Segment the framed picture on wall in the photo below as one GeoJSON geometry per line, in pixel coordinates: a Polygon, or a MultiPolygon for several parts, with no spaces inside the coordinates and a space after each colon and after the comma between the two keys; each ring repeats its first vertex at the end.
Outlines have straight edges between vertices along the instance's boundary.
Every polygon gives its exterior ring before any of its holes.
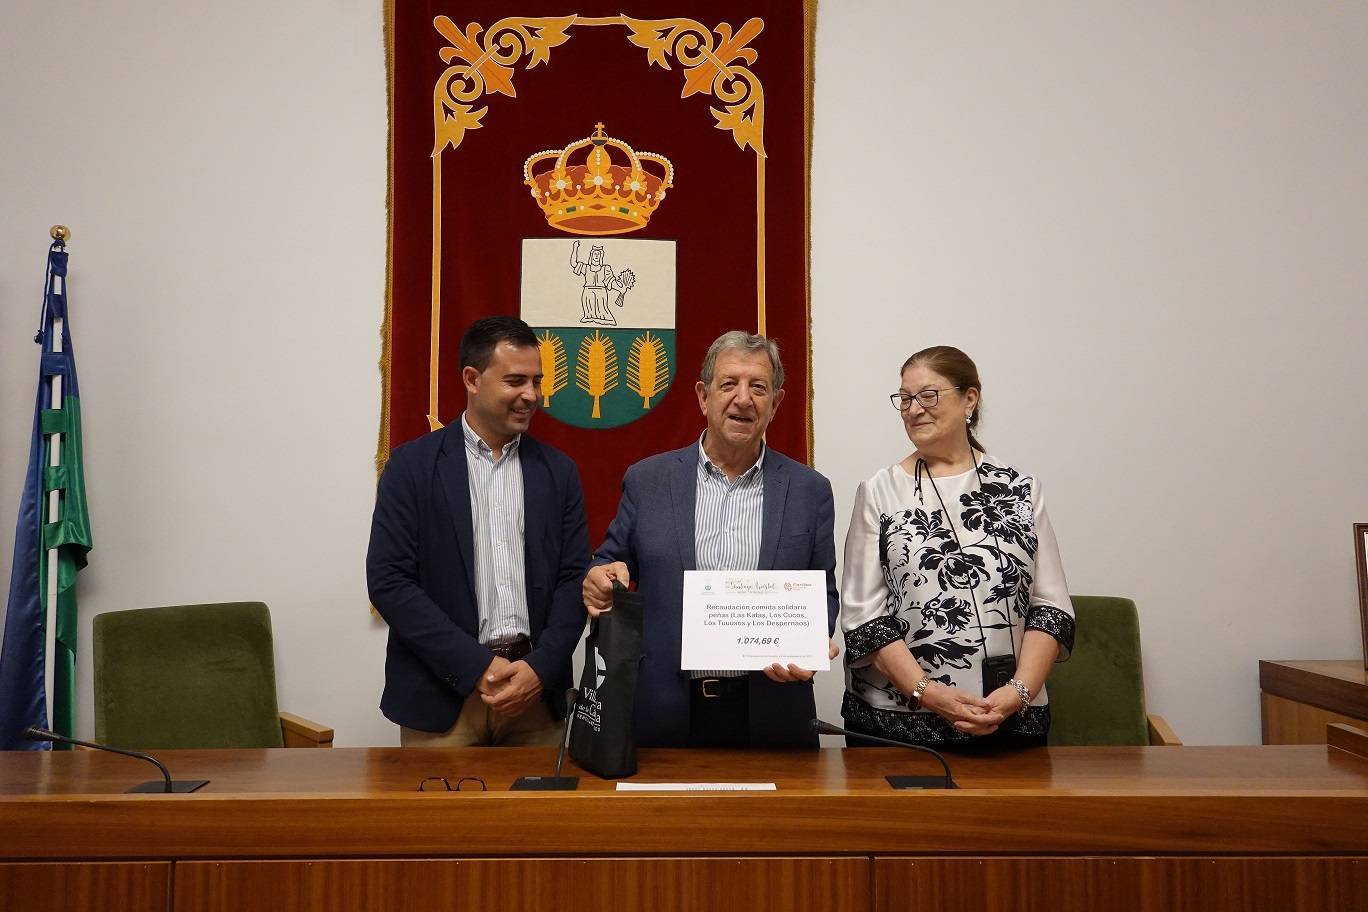
{"type": "Polygon", "coordinates": [[[1368,670],[1368,523],[1357,523],[1353,525],[1354,535],[1355,558],[1361,618],[1361,631],[1363,642],[1364,667],[1368,670]]]}

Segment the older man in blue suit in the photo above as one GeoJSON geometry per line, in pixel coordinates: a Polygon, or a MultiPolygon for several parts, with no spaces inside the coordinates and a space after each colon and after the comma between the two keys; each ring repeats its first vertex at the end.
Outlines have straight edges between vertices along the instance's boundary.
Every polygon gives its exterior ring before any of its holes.
{"type": "Polygon", "coordinates": [[[697,443],[651,457],[632,466],[625,475],[619,509],[582,585],[585,606],[592,616],[610,608],[613,581],[636,581],[645,603],[643,650],[635,713],[637,743],[648,746],[741,747],[817,746],[817,737],[807,727],[815,712],[811,670],[775,664],[761,671],[681,671],[681,635],[684,570],[825,570],[830,634],[838,611],[833,535],[834,513],[831,485],[823,475],[765,446],[763,435],[784,397],[782,363],[774,341],[735,330],[720,337],[708,350],[695,392],[708,426],[697,443]]]}

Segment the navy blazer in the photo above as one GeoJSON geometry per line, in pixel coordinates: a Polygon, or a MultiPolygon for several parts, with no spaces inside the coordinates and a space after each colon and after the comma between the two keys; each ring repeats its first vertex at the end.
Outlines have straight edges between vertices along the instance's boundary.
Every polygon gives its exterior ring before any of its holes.
{"type": "MultiPolygon", "coordinates": [[[[625,475],[619,508],[602,546],[595,552],[593,565],[624,561],[643,596],[645,609],[642,659],[635,710],[635,735],[641,746],[686,746],[688,737],[690,704],[688,674],[681,670],[681,633],[684,571],[697,569],[695,551],[695,515],[699,446],[695,445],[650,457],[632,466],[625,475]]],[[[839,604],[835,576],[833,495],[829,481],[816,471],[771,449],[766,449],[763,469],[764,497],[758,570],[820,569],[826,571],[829,635],[834,629],[839,604]]],[[[816,711],[812,683],[774,683],[760,672],[750,672],[750,742],[755,747],[818,746],[818,737],[807,728],[816,711]]]]}
{"type": "MultiPolygon", "coordinates": [[[[386,718],[405,727],[432,732],[448,731],[494,655],[478,641],[479,620],[474,579],[473,531],[466,448],[460,421],[400,446],[392,452],[379,482],[366,565],[369,599],[389,625],[385,685],[380,707],[386,718]]],[[[556,719],[565,717],[565,691],[571,686],[571,657],[582,633],[586,615],[580,587],[590,558],[581,482],[575,464],[561,452],[523,434],[518,451],[523,476],[526,589],[532,651],[525,659],[543,681],[543,695],[556,719]]]]}

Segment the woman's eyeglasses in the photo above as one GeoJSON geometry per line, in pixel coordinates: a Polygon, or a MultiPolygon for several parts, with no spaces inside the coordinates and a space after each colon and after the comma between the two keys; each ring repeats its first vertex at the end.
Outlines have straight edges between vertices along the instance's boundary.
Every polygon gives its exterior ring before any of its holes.
{"type": "Polygon", "coordinates": [[[938,404],[940,393],[962,388],[957,386],[949,388],[923,390],[913,395],[901,392],[891,394],[889,398],[892,405],[901,412],[909,410],[914,399],[923,409],[935,408],[938,404]]]}

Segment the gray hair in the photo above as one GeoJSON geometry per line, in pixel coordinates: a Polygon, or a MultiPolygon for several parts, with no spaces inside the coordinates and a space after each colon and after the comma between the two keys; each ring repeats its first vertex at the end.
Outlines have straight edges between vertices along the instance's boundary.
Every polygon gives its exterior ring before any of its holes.
{"type": "Polygon", "coordinates": [[[735,350],[748,354],[764,351],[768,356],[772,366],[773,390],[782,389],[784,380],[784,371],[777,343],[773,340],[762,335],[750,334],[740,330],[734,330],[723,334],[709,348],[703,362],[700,377],[705,386],[710,386],[714,375],[716,360],[723,350],[735,350]]]}

